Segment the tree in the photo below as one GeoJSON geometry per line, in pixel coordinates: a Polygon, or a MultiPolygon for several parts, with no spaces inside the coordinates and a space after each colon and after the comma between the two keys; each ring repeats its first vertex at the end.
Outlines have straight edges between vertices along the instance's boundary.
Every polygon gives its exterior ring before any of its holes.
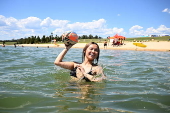
{"type": "MultiPolygon", "coordinates": [[[[47,43],[54,39],[56,39],[56,41],[62,41],[62,36],[55,35],[57,36],[53,37],[52,36],[51,34],[49,37],[46,37],[44,34],[42,38],[41,38],[38,36],[33,36],[26,38],[27,37],[23,38],[22,38],[18,40],[17,39],[17,43],[22,44],[30,44],[43,42],[41,43],[47,43]]],[[[94,36],[90,34],[89,36],[85,35],[79,36],[79,39],[101,39],[103,38],[96,35],[93,37],[94,36]]],[[[14,41],[14,39],[11,40],[14,41]]]]}
{"type": "Polygon", "coordinates": [[[23,44],[24,43],[24,39],[22,38],[18,40],[18,44],[23,44]]]}
{"type": "Polygon", "coordinates": [[[50,38],[48,37],[46,37],[45,41],[46,43],[50,42],[50,38]]]}
{"type": "Polygon", "coordinates": [[[38,35],[37,39],[37,43],[40,43],[41,41],[40,37],[38,35]]]}
{"type": "Polygon", "coordinates": [[[33,36],[31,36],[30,42],[32,45],[35,41],[35,37],[33,36]]]}
{"type": "Polygon", "coordinates": [[[31,40],[31,38],[29,36],[26,43],[29,44],[30,44],[31,40]]]}
{"type": "Polygon", "coordinates": [[[86,35],[84,35],[80,38],[83,39],[88,39],[88,36],[86,35]]]}
{"type": "Polygon", "coordinates": [[[90,34],[89,37],[89,39],[93,39],[93,35],[90,34]]]}
{"type": "Polygon", "coordinates": [[[62,36],[61,36],[57,38],[58,41],[62,41],[62,36]]]}
{"type": "Polygon", "coordinates": [[[23,44],[26,44],[27,42],[27,38],[24,38],[23,40],[23,44]]]}
{"type": "Polygon", "coordinates": [[[97,39],[98,39],[98,36],[96,34],[94,38],[97,39]]]}
{"type": "Polygon", "coordinates": [[[42,40],[41,39],[42,43],[43,43],[47,42],[46,41],[45,35],[43,35],[42,40]]]}

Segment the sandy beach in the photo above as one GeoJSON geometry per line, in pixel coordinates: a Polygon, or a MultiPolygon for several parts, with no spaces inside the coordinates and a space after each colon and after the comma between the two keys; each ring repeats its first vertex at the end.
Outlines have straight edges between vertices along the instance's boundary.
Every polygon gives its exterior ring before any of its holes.
{"type": "MultiPolygon", "coordinates": [[[[134,42],[128,42],[124,42],[124,45],[116,46],[113,47],[111,44],[112,43],[108,43],[107,49],[120,50],[128,50],[143,51],[170,51],[170,42],[165,41],[162,41],[158,42],[135,42],[136,43],[141,43],[146,45],[146,47],[140,47],[133,45],[134,42]]],[[[22,47],[22,45],[25,47],[27,46],[32,47],[50,47],[48,48],[53,47],[60,47],[64,48],[64,44],[55,44],[57,45],[53,44],[20,44],[21,45],[16,45],[22,47]]],[[[73,48],[82,48],[87,44],[85,43],[78,43],[74,45],[73,48]]],[[[104,49],[103,43],[98,43],[100,47],[100,49],[104,49]]],[[[12,44],[11,46],[13,46],[12,44]]]]}

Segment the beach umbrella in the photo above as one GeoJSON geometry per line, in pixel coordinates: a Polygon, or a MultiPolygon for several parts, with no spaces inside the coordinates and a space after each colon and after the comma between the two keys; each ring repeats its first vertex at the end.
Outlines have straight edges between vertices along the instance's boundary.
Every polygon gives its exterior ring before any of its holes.
{"type": "Polygon", "coordinates": [[[109,37],[109,39],[115,39],[115,37],[109,37]]]}
{"type": "Polygon", "coordinates": [[[121,44],[122,42],[123,44],[122,40],[125,40],[125,37],[123,36],[121,36],[117,34],[115,36],[109,37],[107,38],[110,39],[110,43],[111,41],[112,43],[115,38],[121,40],[121,44]]]}
{"type": "Polygon", "coordinates": [[[116,38],[125,40],[125,37],[123,36],[121,36],[117,34],[114,36],[116,38]]]}
{"type": "Polygon", "coordinates": [[[114,42],[112,41],[116,38],[114,37],[109,37],[107,38],[111,41],[109,42],[114,42]]]}

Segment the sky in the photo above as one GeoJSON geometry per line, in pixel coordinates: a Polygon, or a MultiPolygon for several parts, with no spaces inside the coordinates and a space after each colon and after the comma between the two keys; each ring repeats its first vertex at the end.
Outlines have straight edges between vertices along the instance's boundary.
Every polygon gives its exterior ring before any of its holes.
{"type": "Polygon", "coordinates": [[[86,35],[97,35],[103,38],[107,38],[109,36],[113,36],[117,34],[127,37],[138,37],[152,35],[159,35],[170,34],[170,0],[0,0],[0,40],[8,40],[15,39],[26,38],[30,36],[38,36],[42,37],[44,35],[49,36],[53,32],[53,36],[60,35],[67,31],[72,31],[76,32],[79,36],[86,35]]]}

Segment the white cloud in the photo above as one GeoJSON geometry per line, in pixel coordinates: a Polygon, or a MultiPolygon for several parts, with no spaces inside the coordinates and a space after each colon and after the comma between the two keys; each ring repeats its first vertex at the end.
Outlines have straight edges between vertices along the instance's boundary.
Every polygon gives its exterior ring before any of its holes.
{"type": "Polygon", "coordinates": [[[149,35],[154,34],[168,34],[166,33],[170,34],[170,28],[168,28],[164,25],[160,25],[157,29],[155,29],[152,27],[146,29],[146,34],[151,34],[149,35]]]}
{"type": "Polygon", "coordinates": [[[130,29],[130,32],[134,32],[133,31],[138,29],[142,29],[143,27],[138,25],[134,25],[136,26],[132,26],[130,29]]]}
{"type": "Polygon", "coordinates": [[[70,29],[76,30],[85,29],[85,30],[88,29],[98,29],[103,28],[106,22],[104,19],[100,19],[98,20],[94,20],[91,22],[86,22],[82,23],[78,22],[72,24],[68,24],[67,27],[70,29]]]}
{"type": "Polygon", "coordinates": [[[50,26],[55,27],[64,27],[70,22],[67,20],[52,20],[52,25],[50,26]]]}
{"type": "Polygon", "coordinates": [[[5,21],[5,17],[1,15],[0,16],[0,26],[6,26],[7,25],[5,21]]]}
{"type": "Polygon", "coordinates": [[[168,32],[166,31],[170,32],[170,28],[168,28],[164,25],[160,25],[158,29],[156,30],[163,32],[168,32]]]}
{"type": "Polygon", "coordinates": [[[70,22],[67,20],[54,20],[49,17],[48,17],[42,21],[40,25],[43,27],[61,27],[65,26],[70,22]]]}
{"type": "Polygon", "coordinates": [[[125,32],[123,28],[114,27],[114,24],[112,28],[107,28],[107,24],[105,19],[91,20],[93,21],[87,22],[80,22],[70,23],[70,21],[68,20],[59,20],[55,19],[55,20],[48,17],[44,19],[41,19],[37,17],[30,17],[23,19],[18,19],[11,17],[8,18],[2,15],[0,15],[0,40],[2,40],[13,39],[13,38],[17,39],[25,37],[34,36],[38,36],[42,37],[43,35],[47,35],[45,36],[51,35],[51,33],[52,31],[54,35],[60,35],[66,31],[70,31],[71,30],[76,32],[79,36],[92,34],[93,36],[97,35],[102,37],[105,38],[108,36],[112,36],[116,34],[117,34],[125,36],[131,35],[129,36],[137,36],[153,34],[170,34],[170,28],[168,28],[164,25],[161,25],[157,28],[152,28],[154,27],[147,28],[144,30],[142,26],[138,25],[132,26],[129,30],[129,32],[125,32]]]}
{"type": "Polygon", "coordinates": [[[148,34],[157,34],[159,32],[157,30],[152,27],[148,28],[147,28],[145,33],[148,34]]]}
{"type": "Polygon", "coordinates": [[[75,31],[79,36],[83,35],[87,35],[91,34],[95,36],[96,35],[101,36],[105,38],[108,36],[112,36],[116,33],[124,34],[123,33],[124,29],[122,28],[117,28],[115,27],[111,28],[107,28],[105,19],[102,19],[94,20],[90,22],[79,22],[71,23],[67,20],[54,20],[49,17],[46,18],[42,20],[40,18],[34,17],[30,17],[23,19],[18,19],[18,20],[12,17],[8,18],[4,17],[5,16],[0,15],[0,21],[3,26],[0,26],[1,33],[0,35],[2,39],[6,39],[7,38],[9,39],[26,37],[34,35],[39,35],[40,37],[43,35],[50,35],[52,31],[54,35],[60,35],[64,32],[70,30],[75,31]]]}
{"type": "Polygon", "coordinates": [[[7,25],[5,20],[7,19],[2,15],[0,15],[0,26],[6,26],[7,25]]]}
{"type": "Polygon", "coordinates": [[[134,25],[136,26],[132,26],[129,30],[129,33],[134,35],[138,35],[136,36],[141,35],[142,35],[144,31],[140,29],[144,28],[143,27],[138,25],[134,25]]]}
{"type": "Polygon", "coordinates": [[[0,26],[6,26],[7,25],[6,22],[5,22],[1,20],[0,21],[0,26]]]}
{"type": "Polygon", "coordinates": [[[32,36],[33,33],[36,34],[38,33],[35,33],[35,30],[37,29],[41,29],[40,26],[41,19],[40,19],[36,17],[29,17],[25,19],[22,19],[18,20],[12,17],[7,18],[1,15],[0,16],[0,22],[3,22],[4,23],[5,21],[6,25],[4,26],[0,26],[1,35],[0,33],[1,40],[2,39],[11,39],[16,38],[14,39],[18,38],[30,36],[32,36]]]}
{"type": "Polygon", "coordinates": [[[72,30],[70,31],[75,31],[80,35],[90,35],[88,34],[96,35],[103,34],[105,27],[106,21],[104,19],[100,19],[98,20],[94,20],[91,22],[77,22],[70,24],[69,23],[64,26],[65,27],[58,28],[54,31],[57,33],[57,32],[59,33],[63,33],[65,31],[72,30]]]}
{"type": "Polygon", "coordinates": [[[19,26],[17,24],[17,19],[16,19],[12,17],[7,18],[1,15],[0,16],[0,30],[14,30],[18,29],[19,26]]]}
{"type": "Polygon", "coordinates": [[[125,30],[122,28],[118,28],[114,27],[113,30],[113,34],[120,34],[125,30]]]}
{"type": "Polygon", "coordinates": [[[49,27],[51,25],[52,21],[53,20],[49,17],[48,17],[42,21],[40,25],[44,27],[49,27]]]}
{"type": "Polygon", "coordinates": [[[144,28],[138,25],[134,25],[136,26],[132,26],[129,30],[129,33],[134,35],[135,36],[151,35],[157,35],[166,34],[170,34],[170,28],[168,28],[164,25],[161,25],[157,28],[156,29],[152,27],[148,28],[145,30],[142,29],[144,28]]]}
{"type": "Polygon", "coordinates": [[[117,16],[120,16],[120,14],[117,14],[117,16]]]}
{"type": "Polygon", "coordinates": [[[67,28],[77,32],[80,36],[83,35],[87,35],[91,34],[94,35],[103,36],[103,38],[106,38],[108,36],[112,36],[117,33],[120,34],[124,34],[124,29],[122,28],[116,28],[116,27],[108,29],[106,26],[106,20],[104,19],[100,19],[98,20],[94,20],[91,22],[86,22],[80,23],[82,22],[77,22],[72,24],[68,24],[67,28]]]}
{"type": "Polygon", "coordinates": [[[170,9],[166,8],[161,12],[165,12],[170,13],[170,9]]]}
{"type": "Polygon", "coordinates": [[[42,20],[36,17],[29,17],[25,19],[21,19],[19,23],[23,26],[28,29],[39,29],[40,27],[41,21],[42,20]]]}

